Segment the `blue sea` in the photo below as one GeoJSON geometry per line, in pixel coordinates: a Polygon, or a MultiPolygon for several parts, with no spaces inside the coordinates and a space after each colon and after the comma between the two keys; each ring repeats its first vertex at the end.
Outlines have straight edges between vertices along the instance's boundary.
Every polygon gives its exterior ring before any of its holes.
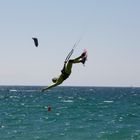
{"type": "Polygon", "coordinates": [[[41,93],[40,91],[42,87],[38,86],[0,86],[0,140],[140,140],[140,88],[128,87],[86,87],[57,87],[47,92],[41,93]]]}

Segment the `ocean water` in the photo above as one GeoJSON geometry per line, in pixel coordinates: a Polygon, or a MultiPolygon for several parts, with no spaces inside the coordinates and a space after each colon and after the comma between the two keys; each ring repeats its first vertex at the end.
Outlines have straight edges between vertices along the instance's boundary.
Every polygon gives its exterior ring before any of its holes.
{"type": "Polygon", "coordinates": [[[47,92],[41,93],[40,91],[41,87],[31,86],[1,86],[0,89],[0,140],[140,140],[140,88],[133,88],[95,87],[57,87],[47,92]]]}

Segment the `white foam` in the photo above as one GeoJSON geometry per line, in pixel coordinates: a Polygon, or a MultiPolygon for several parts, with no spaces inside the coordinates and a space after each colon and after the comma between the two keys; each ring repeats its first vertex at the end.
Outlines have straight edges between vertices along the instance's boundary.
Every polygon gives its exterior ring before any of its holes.
{"type": "Polygon", "coordinates": [[[115,101],[104,101],[104,103],[113,103],[115,101]]]}
{"type": "Polygon", "coordinates": [[[10,89],[10,92],[17,92],[17,90],[15,89],[10,89]]]}
{"type": "Polygon", "coordinates": [[[80,97],[77,99],[82,100],[87,100],[84,98],[80,97]]]}
{"type": "Polygon", "coordinates": [[[2,128],[6,127],[3,125],[1,126],[0,127],[2,128]]]}
{"type": "Polygon", "coordinates": [[[68,97],[69,99],[73,99],[75,97],[68,97]]]}
{"type": "Polygon", "coordinates": [[[65,125],[68,126],[70,125],[70,122],[65,122],[65,125]]]}
{"type": "Polygon", "coordinates": [[[57,116],[61,115],[59,114],[61,113],[56,113],[57,116]]]}
{"type": "Polygon", "coordinates": [[[63,102],[67,103],[71,103],[75,101],[71,100],[63,100],[63,102]]]}

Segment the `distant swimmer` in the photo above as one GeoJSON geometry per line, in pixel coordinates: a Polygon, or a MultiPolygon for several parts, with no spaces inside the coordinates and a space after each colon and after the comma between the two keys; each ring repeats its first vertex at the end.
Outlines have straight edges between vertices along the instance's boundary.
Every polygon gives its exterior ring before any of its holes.
{"type": "Polygon", "coordinates": [[[34,41],[35,46],[38,47],[38,39],[36,38],[32,38],[34,41]]]}
{"type": "Polygon", "coordinates": [[[70,59],[70,60],[64,62],[64,65],[62,70],[61,71],[61,75],[58,77],[54,77],[52,80],[53,84],[47,87],[48,88],[43,88],[42,91],[43,92],[54,87],[58,86],[59,85],[65,80],[69,77],[72,71],[72,68],[73,64],[80,63],[85,64],[85,63],[87,59],[87,51],[86,50],[81,54],[82,55],[74,59],[70,59]]]}
{"type": "Polygon", "coordinates": [[[52,111],[51,110],[51,106],[48,106],[48,112],[52,111]]]}

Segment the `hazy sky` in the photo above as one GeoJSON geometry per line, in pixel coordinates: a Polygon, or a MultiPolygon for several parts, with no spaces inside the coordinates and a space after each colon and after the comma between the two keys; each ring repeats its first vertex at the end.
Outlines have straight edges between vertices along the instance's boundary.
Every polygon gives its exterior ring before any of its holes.
{"type": "Polygon", "coordinates": [[[74,42],[82,38],[73,55],[72,58],[79,56],[85,47],[88,51],[88,60],[85,67],[80,64],[74,65],[72,75],[61,85],[74,86],[140,86],[140,0],[21,0],[1,0],[0,3],[0,85],[49,85],[51,82],[51,78],[60,74],[64,59],[73,46],[74,42]],[[38,37],[39,41],[39,46],[37,49],[33,43],[32,37],[38,37]]]}

